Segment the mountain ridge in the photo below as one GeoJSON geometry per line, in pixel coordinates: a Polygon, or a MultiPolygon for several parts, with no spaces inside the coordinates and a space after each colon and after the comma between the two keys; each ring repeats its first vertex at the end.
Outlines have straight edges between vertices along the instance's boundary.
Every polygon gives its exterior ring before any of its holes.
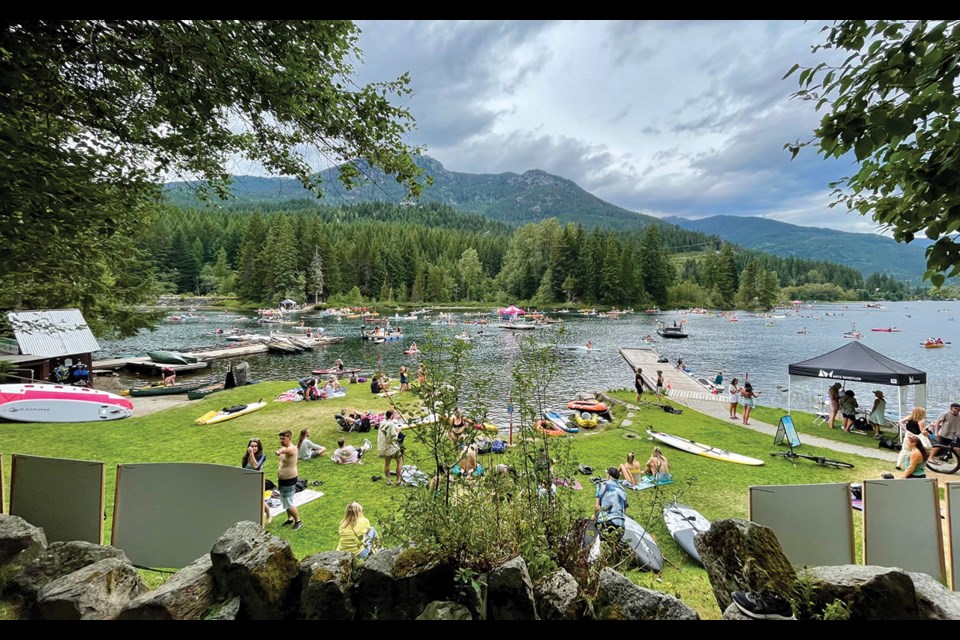
{"type": "MultiPolygon", "coordinates": [[[[581,188],[574,182],[539,169],[531,169],[522,173],[476,174],[448,171],[437,159],[424,155],[415,160],[434,181],[424,187],[420,202],[445,204],[464,212],[476,214],[515,226],[538,222],[555,216],[562,224],[572,222],[583,226],[622,230],[636,230],[656,221],[715,236],[743,247],[777,255],[829,261],[857,268],[865,277],[874,272],[886,273],[899,279],[919,283],[926,267],[923,246],[904,245],[882,236],[800,226],[760,217],[721,215],[693,220],[676,216],[659,218],[628,210],[604,201],[581,188]],[[749,230],[744,231],[744,221],[749,221],[749,230]]],[[[364,161],[355,161],[362,177],[358,188],[347,191],[339,181],[339,168],[332,168],[319,173],[323,198],[318,199],[292,178],[245,176],[234,176],[231,191],[238,202],[252,202],[310,199],[321,205],[354,204],[369,201],[405,202],[404,187],[364,161]]],[[[183,182],[165,184],[166,197],[175,204],[194,205],[198,202],[190,185],[183,182]]]]}

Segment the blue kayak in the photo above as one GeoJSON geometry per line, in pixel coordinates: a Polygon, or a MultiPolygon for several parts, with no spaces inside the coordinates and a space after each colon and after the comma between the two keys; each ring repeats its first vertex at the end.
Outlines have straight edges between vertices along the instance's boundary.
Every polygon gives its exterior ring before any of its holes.
{"type": "Polygon", "coordinates": [[[579,433],[579,427],[570,424],[566,416],[554,411],[544,413],[545,418],[562,430],[568,433],[579,433]]]}

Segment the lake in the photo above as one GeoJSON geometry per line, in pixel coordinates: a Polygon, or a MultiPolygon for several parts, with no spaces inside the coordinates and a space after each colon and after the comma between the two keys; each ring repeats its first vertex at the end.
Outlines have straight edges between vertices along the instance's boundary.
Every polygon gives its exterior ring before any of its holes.
{"type": "MultiPolygon", "coordinates": [[[[617,351],[621,347],[652,347],[673,362],[680,356],[693,375],[711,379],[721,370],[727,382],[734,376],[750,380],[759,392],[761,405],[787,407],[787,366],[844,346],[850,339],[843,336],[855,325],[863,336],[860,342],[888,357],[927,372],[928,413],[937,416],[952,401],[960,401],[960,360],[957,356],[960,346],[956,317],[960,303],[938,301],[882,303],[883,308],[867,308],[865,303],[803,305],[796,310],[770,312],[767,318],[755,313],[735,312],[736,322],[718,314],[698,314],[679,311],[665,312],[658,317],[667,324],[678,323],[685,327],[690,338],[664,340],[655,334],[657,317],[638,313],[612,318],[588,317],[575,312],[551,315],[562,320],[566,335],[559,339],[553,327],[531,331],[507,331],[492,326],[462,325],[463,313],[456,314],[457,326],[432,326],[436,312],[416,321],[393,321],[404,328],[406,338],[377,345],[360,339],[361,321],[303,315],[306,325],[324,327],[327,334],[347,337],[344,343],[325,346],[320,351],[291,355],[264,354],[243,358],[251,365],[250,379],[294,381],[314,368],[331,367],[338,357],[350,366],[373,370],[380,355],[385,371],[396,381],[398,368],[405,363],[415,374],[417,359],[402,353],[412,341],[422,341],[429,329],[452,335],[463,330],[473,337],[482,329],[485,335],[473,338],[474,359],[482,370],[494,374],[490,416],[496,421],[505,421],[513,361],[518,354],[517,339],[533,333],[539,342],[573,346],[592,341],[597,350],[559,350],[563,371],[551,389],[551,399],[561,409],[577,392],[633,387],[633,372],[617,351]],[[940,349],[924,349],[921,344],[928,336],[955,343],[940,349]],[[641,339],[650,333],[656,341],[646,345],[641,339]],[[889,333],[870,330],[891,327],[901,330],[889,333]]],[[[101,340],[96,359],[129,355],[144,355],[146,351],[161,349],[183,351],[202,346],[227,343],[214,330],[241,327],[253,332],[268,333],[270,328],[292,332],[289,325],[258,325],[253,315],[196,311],[205,317],[179,322],[164,322],[155,329],[124,340],[101,340]]],[[[813,379],[795,379],[792,403],[796,410],[812,410],[820,394],[820,381],[813,379]]],[[[846,384],[868,408],[875,385],[846,384]]],[[[214,360],[211,369],[193,374],[200,377],[223,376],[231,360],[214,360]]],[[[896,412],[896,391],[892,386],[884,388],[891,414],[896,412]]],[[[148,381],[145,377],[123,371],[121,381],[130,384],[148,381]]]]}

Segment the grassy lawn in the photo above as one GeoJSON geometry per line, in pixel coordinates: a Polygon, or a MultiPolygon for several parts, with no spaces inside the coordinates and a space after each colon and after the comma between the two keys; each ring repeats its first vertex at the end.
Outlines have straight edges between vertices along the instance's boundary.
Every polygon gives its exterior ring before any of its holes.
{"type": "MultiPolygon", "coordinates": [[[[618,406],[613,423],[593,432],[572,436],[573,461],[590,464],[598,475],[607,467],[624,461],[629,450],[643,463],[654,446],[644,432],[649,427],[764,460],[764,466],[752,467],[718,461],[663,447],[675,479],[673,484],[641,492],[630,492],[628,513],[652,532],[668,561],[661,575],[639,572],[627,573],[633,580],[644,587],[679,596],[708,620],[720,617],[705,572],[689,560],[663,527],[661,513],[663,503],[676,499],[695,508],[712,520],[748,516],[748,487],[753,485],[849,482],[876,477],[891,466],[883,461],[803,445],[803,451],[855,463],[851,470],[825,468],[806,460],[792,462],[768,456],[776,450],[771,437],[688,410],[677,416],[646,405],[631,418],[632,426],[621,426],[627,412],[618,406]]],[[[374,410],[389,408],[386,399],[373,396],[366,384],[348,385],[347,397],[310,403],[269,403],[264,410],[216,425],[198,426],[192,421],[207,411],[263,398],[269,401],[296,382],[265,382],[252,387],[224,391],[207,398],[150,415],[101,423],[55,424],[0,423],[0,451],[3,455],[4,484],[9,487],[11,453],[100,461],[107,463],[105,543],[109,544],[117,463],[200,462],[238,466],[249,437],[261,437],[267,453],[266,477],[276,479],[278,431],[291,429],[295,439],[301,428],[309,427],[312,440],[334,450],[338,434],[333,415],[345,406],[374,410]]],[[[299,464],[300,478],[323,481],[323,497],[300,508],[305,527],[296,533],[281,525],[282,515],[266,528],[272,533],[289,541],[298,558],[336,548],[338,524],[349,501],[359,500],[371,522],[395,509],[404,492],[414,490],[371,481],[371,476],[384,474],[374,447],[364,465],[335,465],[326,456],[299,464]]],[[[794,412],[794,419],[802,440],[804,432],[874,445],[875,441],[811,425],[814,417],[794,412]]],[[[593,487],[587,476],[577,476],[584,488],[575,492],[585,517],[593,514],[593,487]]],[[[431,473],[414,438],[407,438],[407,462],[431,473]]],[[[776,424],[783,411],[758,407],[753,414],[758,420],[776,424]]],[[[347,434],[347,442],[359,446],[367,436],[375,444],[375,432],[367,434],[347,434]]],[[[854,512],[858,558],[862,551],[860,512],[854,512]]],[[[149,584],[160,584],[169,574],[143,572],[149,584]]],[[[614,396],[632,402],[632,391],[614,392],[614,396]]],[[[495,461],[510,463],[510,451],[495,461]]],[[[480,461],[485,465],[494,464],[490,454],[480,461]]]]}

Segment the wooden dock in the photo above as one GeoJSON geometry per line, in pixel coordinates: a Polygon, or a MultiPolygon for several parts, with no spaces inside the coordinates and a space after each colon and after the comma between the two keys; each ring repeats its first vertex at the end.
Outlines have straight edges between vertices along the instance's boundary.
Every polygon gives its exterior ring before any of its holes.
{"type": "Polygon", "coordinates": [[[660,369],[663,373],[665,395],[679,399],[711,400],[729,402],[731,397],[726,394],[714,394],[709,391],[688,373],[678,370],[673,362],[659,363],[660,354],[651,348],[620,348],[619,352],[635,373],[638,368],[642,369],[642,377],[651,389],[656,389],[656,371],[660,369]]]}
{"type": "MultiPolygon", "coordinates": [[[[165,367],[169,367],[178,372],[197,370],[209,367],[211,360],[260,354],[269,352],[269,348],[266,343],[257,341],[246,343],[232,342],[221,348],[207,348],[190,352],[182,352],[186,355],[197,357],[199,362],[192,364],[172,365],[153,362],[150,358],[145,356],[96,360],[92,363],[92,370],[115,370],[126,368],[150,372],[158,372],[165,367]]],[[[345,341],[343,337],[330,336],[320,340],[314,347],[318,347],[345,341]]]]}

